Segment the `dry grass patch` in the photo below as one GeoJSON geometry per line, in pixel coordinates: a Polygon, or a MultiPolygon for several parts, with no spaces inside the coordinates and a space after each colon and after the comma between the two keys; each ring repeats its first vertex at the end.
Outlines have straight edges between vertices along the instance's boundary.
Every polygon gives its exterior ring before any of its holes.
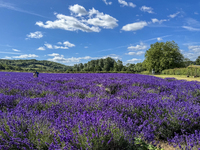
{"type": "Polygon", "coordinates": [[[200,78],[199,77],[193,78],[193,76],[187,77],[185,76],[187,75],[151,75],[153,76],[163,78],[176,78],[177,80],[181,80],[194,81],[199,81],[200,83],[200,78]]]}

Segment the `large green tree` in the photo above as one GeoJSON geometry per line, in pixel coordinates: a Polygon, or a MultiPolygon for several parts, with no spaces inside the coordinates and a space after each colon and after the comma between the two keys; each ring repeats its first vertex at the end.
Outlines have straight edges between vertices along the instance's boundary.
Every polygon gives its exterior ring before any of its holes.
{"type": "Polygon", "coordinates": [[[151,71],[153,68],[155,72],[160,72],[165,69],[170,69],[184,67],[184,57],[181,53],[177,44],[173,41],[167,41],[166,43],[162,42],[157,42],[153,44],[151,44],[150,49],[146,51],[145,55],[145,59],[144,61],[145,65],[144,65],[148,71],[151,71]]]}
{"type": "Polygon", "coordinates": [[[196,65],[200,65],[200,57],[199,55],[195,62],[196,65]]]}
{"type": "MultiPolygon", "coordinates": [[[[186,68],[187,67],[190,65],[195,63],[188,58],[184,58],[184,62],[186,68]]],[[[199,58],[200,58],[200,57],[199,56],[199,58]]],[[[199,61],[199,63],[200,63],[200,62],[199,61]]]]}
{"type": "Polygon", "coordinates": [[[143,67],[142,63],[137,63],[134,67],[134,72],[138,72],[136,73],[141,72],[145,70],[143,67]]]}

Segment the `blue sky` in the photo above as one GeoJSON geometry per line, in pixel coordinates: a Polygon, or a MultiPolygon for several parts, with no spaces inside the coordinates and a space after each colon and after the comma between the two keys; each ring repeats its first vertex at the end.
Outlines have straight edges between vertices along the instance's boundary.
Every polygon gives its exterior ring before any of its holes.
{"type": "Polygon", "coordinates": [[[80,63],[85,63],[93,59],[97,59],[109,57],[122,60],[124,64],[129,63],[138,63],[144,60],[145,51],[149,49],[151,44],[157,42],[175,41],[178,45],[182,53],[186,57],[194,61],[200,54],[200,0],[194,0],[191,1],[185,0],[110,0],[27,0],[0,0],[0,59],[27,59],[48,60],[58,62],[67,65],[72,65],[80,63]]]}

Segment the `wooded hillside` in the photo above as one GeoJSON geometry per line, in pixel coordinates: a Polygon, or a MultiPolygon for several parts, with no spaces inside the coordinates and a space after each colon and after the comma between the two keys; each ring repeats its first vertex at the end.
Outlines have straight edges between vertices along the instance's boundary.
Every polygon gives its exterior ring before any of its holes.
{"type": "Polygon", "coordinates": [[[43,60],[42,61],[34,59],[28,60],[12,60],[0,59],[0,70],[4,70],[27,71],[33,71],[38,70],[42,71],[57,72],[63,72],[74,67],[70,66],[67,66],[59,63],[43,60]]]}

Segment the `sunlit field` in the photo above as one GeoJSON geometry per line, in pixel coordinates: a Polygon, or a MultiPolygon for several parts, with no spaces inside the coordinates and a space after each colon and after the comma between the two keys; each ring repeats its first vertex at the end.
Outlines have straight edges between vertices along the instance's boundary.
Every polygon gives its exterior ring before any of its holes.
{"type": "Polygon", "coordinates": [[[38,78],[33,78],[32,73],[16,73],[0,72],[0,149],[8,150],[13,149],[37,149],[42,150],[46,149],[85,150],[135,150],[161,149],[160,145],[165,149],[192,149],[196,150],[200,149],[200,82],[158,78],[153,76],[133,74],[50,74],[40,73],[38,78]]]}
{"type": "Polygon", "coordinates": [[[190,76],[188,77],[185,75],[152,75],[154,76],[162,78],[176,78],[177,80],[181,80],[194,81],[199,81],[200,83],[200,77],[195,77],[194,79],[194,76],[190,76]]]}

